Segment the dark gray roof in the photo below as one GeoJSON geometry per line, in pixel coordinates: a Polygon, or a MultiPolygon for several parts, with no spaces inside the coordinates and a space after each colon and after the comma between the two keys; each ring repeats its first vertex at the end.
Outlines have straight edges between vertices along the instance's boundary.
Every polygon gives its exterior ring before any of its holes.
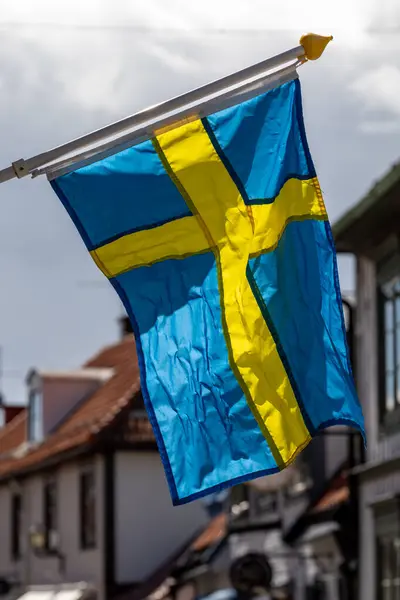
{"type": "Polygon", "coordinates": [[[338,252],[356,252],[365,249],[367,245],[379,243],[381,237],[387,235],[389,230],[397,227],[398,232],[400,228],[400,162],[397,162],[384,177],[380,179],[362,199],[339,219],[332,227],[338,252]]]}

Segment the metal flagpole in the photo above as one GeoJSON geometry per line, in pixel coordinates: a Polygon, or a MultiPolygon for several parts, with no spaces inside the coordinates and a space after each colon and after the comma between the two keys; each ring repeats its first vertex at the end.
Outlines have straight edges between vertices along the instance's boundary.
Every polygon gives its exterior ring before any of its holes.
{"type": "Polygon", "coordinates": [[[117,147],[122,150],[124,144],[140,142],[149,137],[153,131],[170,125],[177,119],[193,118],[194,114],[199,115],[204,106],[211,103],[214,112],[226,106],[229,99],[236,101],[245,94],[255,93],[270,80],[294,71],[297,66],[305,61],[319,58],[332,37],[326,37],[308,33],[300,39],[300,45],[282,53],[191,91],[141,111],[96,131],[28,159],[20,159],[8,167],[0,171],[0,183],[16,178],[21,178],[28,175],[34,176],[64,169],[84,160],[101,158],[117,147]]]}
{"type": "Polygon", "coordinates": [[[297,77],[296,68],[305,61],[298,60],[296,63],[240,85],[233,90],[229,89],[223,92],[216,97],[207,98],[193,107],[185,105],[183,109],[170,113],[165,113],[157,120],[147,121],[140,126],[119,137],[109,139],[102,144],[87,148],[81,152],[47,165],[32,172],[32,178],[46,173],[49,180],[96,161],[100,160],[153,137],[158,133],[177,126],[181,123],[185,123],[208,116],[217,111],[242,102],[249,98],[282,84],[297,77]]]}

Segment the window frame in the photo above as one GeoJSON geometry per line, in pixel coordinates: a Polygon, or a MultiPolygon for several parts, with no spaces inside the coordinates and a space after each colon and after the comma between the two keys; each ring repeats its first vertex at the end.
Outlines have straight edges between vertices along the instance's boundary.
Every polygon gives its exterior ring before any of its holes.
{"type": "Polygon", "coordinates": [[[23,501],[22,492],[15,492],[11,494],[10,500],[11,516],[10,522],[11,528],[11,540],[10,538],[11,545],[10,549],[11,553],[11,557],[14,562],[19,561],[22,557],[22,521],[23,501]]]}
{"type": "Polygon", "coordinates": [[[400,290],[394,290],[391,298],[384,292],[384,288],[400,286],[400,254],[396,252],[377,264],[377,301],[378,323],[378,373],[380,424],[386,430],[396,430],[400,428],[400,300],[400,290]],[[387,379],[390,372],[393,378],[392,392],[393,400],[393,408],[389,409],[388,400],[387,379]],[[387,369],[388,337],[391,338],[390,347],[393,354],[393,369],[387,369]],[[392,328],[388,331],[385,317],[388,304],[392,309],[392,328]]]}
{"type": "Polygon", "coordinates": [[[59,507],[58,498],[58,483],[55,476],[52,476],[45,479],[43,487],[43,520],[44,542],[44,549],[47,554],[52,554],[57,553],[57,548],[53,548],[50,539],[52,534],[58,534],[58,505],[59,507]],[[53,493],[53,508],[49,502],[51,496],[50,489],[53,493]]]}
{"type": "Polygon", "coordinates": [[[90,464],[80,469],[78,483],[79,505],[79,541],[81,550],[94,550],[97,546],[97,506],[96,483],[97,482],[95,465],[90,464]],[[90,519],[86,519],[86,510],[90,515],[90,519]],[[89,481],[88,487],[85,487],[88,481],[89,481]],[[91,528],[88,534],[88,527],[91,528]]]}
{"type": "Polygon", "coordinates": [[[44,437],[43,410],[43,399],[42,390],[36,387],[29,391],[29,404],[28,427],[28,436],[30,442],[40,443],[44,437]]]}
{"type": "Polygon", "coordinates": [[[400,510],[399,499],[397,498],[377,505],[374,510],[375,532],[376,586],[376,597],[380,600],[391,600],[398,597],[400,585],[400,510]]]}
{"type": "Polygon", "coordinates": [[[248,519],[250,510],[250,490],[249,486],[244,483],[241,483],[236,485],[231,489],[231,493],[229,495],[229,510],[230,520],[235,522],[248,519]]]}
{"type": "Polygon", "coordinates": [[[298,455],[292,466],[293,468],[293,475],[288,485],[284,487],[284,492],[287,499],[290,500],[296,499],[306,495],[314,485],[311,466],[309,460],[307,460],[308,454],[304,455],[298,455]]]}

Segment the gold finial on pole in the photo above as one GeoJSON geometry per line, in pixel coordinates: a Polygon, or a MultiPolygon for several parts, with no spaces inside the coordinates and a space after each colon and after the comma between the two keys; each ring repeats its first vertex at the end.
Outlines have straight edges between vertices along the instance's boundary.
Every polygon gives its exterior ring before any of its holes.
{"type": "Polygon", "coordinates": [[[332,36],[322,36],[315,34],[310,33],[303,35],[300,39],[300,44],[304,49],[305,53],[305,57],[309,60],[317,60],[321,56],[325,49],[327,45],[333,38],[332,36]]]}

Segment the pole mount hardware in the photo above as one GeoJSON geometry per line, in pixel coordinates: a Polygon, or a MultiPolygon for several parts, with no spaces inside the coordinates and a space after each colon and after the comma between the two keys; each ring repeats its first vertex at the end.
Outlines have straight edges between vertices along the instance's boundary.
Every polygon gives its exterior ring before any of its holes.
{"type": "Polygon", "coordinates": [[[26,162],[24,159],[20,159],[20,160],[13,162],[12,165],[13,168],[17,178],[21,178],[26,176],[30,174],[30,172],[28,168],[27,167],[26,162]]]}

